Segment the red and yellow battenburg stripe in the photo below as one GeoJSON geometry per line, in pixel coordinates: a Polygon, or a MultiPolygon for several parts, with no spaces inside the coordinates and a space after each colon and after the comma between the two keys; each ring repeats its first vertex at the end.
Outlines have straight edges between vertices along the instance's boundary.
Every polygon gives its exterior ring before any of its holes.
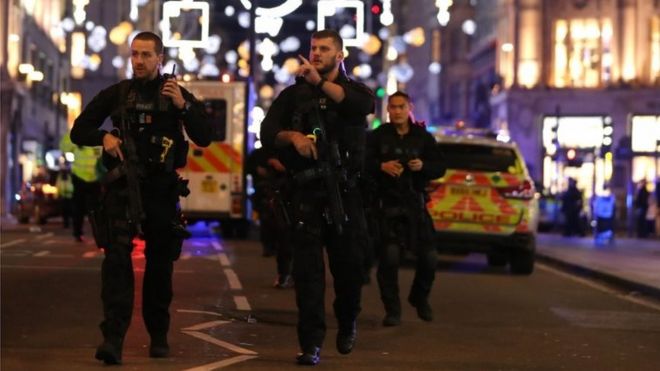
{"type": "Polygon", "coordinates": [[[208,147],[202,148],[191,144],[188,155],[185,170],[193,172],[235,173],[242,173],[242,155],[228,144],[220,142],[212,142],[208,147]],[[199,157],[193,153],[199,151],[203,154],[199,157]]]}
{"type": "Polygon", "coordinates": [[[506,233],[528,229],[525,213],[526,205],[524,200],[506,198],[496,189],[502,187],[515,186],[524,181],[524,174],[480,173],[449,169],[444,177],[433,182],[432,186],[434,190],[430,192],[430,200],[427,206],[433,220],[435,229],[440,231],[506,233]],[[470,185],[466,184],[466,177],[470,175],[470,185]]]}

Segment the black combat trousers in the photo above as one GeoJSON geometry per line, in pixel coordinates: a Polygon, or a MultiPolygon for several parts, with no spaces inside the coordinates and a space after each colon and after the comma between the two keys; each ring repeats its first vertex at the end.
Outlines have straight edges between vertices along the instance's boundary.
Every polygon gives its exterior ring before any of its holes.
{"type": "Polygon", "coordinates": [[[408,249],[416,258],[415,276],[408,298],[413,303],[423,302],[427,300],[433,284],[438,259],[433,237],[433,228],[430,216],[426,210],[421,208],[413,212],[400,208],[385,208],[383,212],[383,220],[377,277],[383,304],[388,315],[400,317],[401,313],[401,306],[399,294],[398,272],[404,249],[408,249]]]}
{"type": "MultiPolygon", "coordinates": [[[[171,222],[176,220],[178,196],[174,190],[176,179],[176,174],[158,174],[149,176],[149,181],[142,186],[143,206],[146,218],[143,224],[145,243],[145,266],[142,296],[142,314],[147,329],[152,338],[165,337],[168,331],[170,322],[169,308],[173,294],[172,284],[173,264],[179,253],[176,244],[182,242],[172,235],[171,222]]],[[[126,221],[126,206],[128,202],[127,191],[120,180],[105,193],[103,201],[107,208],[111,225],[111,243],[105,250],[105,258],[102,265],[102,297],[104,312],[104,319],[100,326],[106,340],[123,339],[131,321],[134,293],[134,276],[131,255],[133,248],[132,240],[135,234],[126,221]]]]}
{"type": "Polygon", "coordinates": [[[292,200],[292,231],[291,238],[293,249],[293,277],[295,282],[296,300],[298,311],[298,322],[297,329],[300,347],[304,351],[313,347],[322,347],[326,331],[324,298],[325,294],[325,269],[323,247],[327,251],[329,267],[333,277],[335,296],[333,307],[340,331],[351,331],[360,311],[361,289],[363,281],[363,254],[362,237],[365,226],[361,198],[358,189],[343,195],[343,201],[349,220],[340,236],[336,231],[335,226],[328,223],[324,215],[327,200],[318,194],[318,188],[311,187],[294,192],[292,200]]]}

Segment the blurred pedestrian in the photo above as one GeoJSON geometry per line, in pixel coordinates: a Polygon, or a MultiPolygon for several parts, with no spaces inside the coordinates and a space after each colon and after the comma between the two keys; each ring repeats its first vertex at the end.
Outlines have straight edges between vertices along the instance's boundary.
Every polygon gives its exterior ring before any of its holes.
{"type": "Polygon", "coordinates": [[[636,192],[633,205],[634,205],[634,211],[635,221],[636,225],[637,237],[642,238],[648,237],[649,233],[649,226],[647,220],[647,214],[649,207],[649,202],[650,194],[647,188],[647,184],[646,180],[642,180],[638,182],[637,192],[636,192]]]}
{"type": "Polygon", "coordinates": [[[568,178],[568,187],[562,195],[561,200],[562,201],[561,210],[564,215],[564,236],[571,236],[575,235],[579,236],[583,236],[584,234],[580,217],[583,207],[583,197],[582,192],[577,187],[577,181],[573,178],[568,178]]]}
{"type": "Polygon", "coordinates": [[[76,145],[71,142],[70,134],[66,133],[62,138],[60,142],[60,150],[64,153],[72,153],[74,157],[71,167],[73,190],[73,202],[72,206],[73,226],[72,232],[75,240],[82,243],[84,234],[83,227],[84,217],[89,215],[89,212],[94,209],[99,201],[101,188],[100,187],[100,180],[103,174],[103,170],[101,162],[102,146],[84,146],[76,145]]]}
{"type": "Polygon", "coordinates": [[[62,160],[60,166],[57,176],[55,185],[58,191],[59,200],[61,208],[61,212],[63,221],[63,227],[68,228],[69,227],[72,214],[73,197],[74,189],[72,179],[70,164],[65,160],[62,160]]]}

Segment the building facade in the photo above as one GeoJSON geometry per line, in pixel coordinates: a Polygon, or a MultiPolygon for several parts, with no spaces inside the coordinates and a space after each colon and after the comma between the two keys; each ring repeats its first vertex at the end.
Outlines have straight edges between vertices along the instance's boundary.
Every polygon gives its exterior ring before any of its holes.
{"type": "Polygon", "coordinates": [[[471,37],[454,31],[468,18],[455,17],[443,32],[443,43],[447,44],[443,56],[443,70],[454,68],[464,72],[451,77],[445,75],[441,91],[445,111],[473,126],[488,126],[497,130],[508,130],[511,138],[519,144],[534,177],[548,193],[557,194],[565,190],[568,177],[576,178],[586,197],[612,189],[617,195],[621,205],[628,205],[636,182],[648,180],[650,190],[660,173],[659,147],[660,143],[660,2],[656,0],[495,0],[465,2],[473,7],[477,30],[471,37]],[[466,37],[469,43],[468,62],[452,59],[463,47],[466,37]]]}
{"type": "Polygon", "coordinates": [[[60,32],[59,23],[65,12],[66,2],[62,0],[25,1],[7,0],[2,2],[2,22],[0,28],[0,72],[2,81],[0,125],[2,132],[0,145],[2,150],[0,181],[2,200],[2,214],[6,215],[11,207],[13,195],[19,188],[23,180],[29,180],[38,167],[44,164],[46,151],[56,148],[60,134],[66,127],[67,108],[62,102],[60,93],[68,90],[69,65],[65,54],[66,48],[66,41],[64,33],[60,32]]]}

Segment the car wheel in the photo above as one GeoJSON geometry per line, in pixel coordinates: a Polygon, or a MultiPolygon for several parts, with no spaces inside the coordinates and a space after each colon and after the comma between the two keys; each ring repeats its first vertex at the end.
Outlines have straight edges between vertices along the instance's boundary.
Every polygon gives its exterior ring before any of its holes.
{"type": "Polygon", "coordinates": [[[507,257],[505,255],[499,254],[487,254],[487,257],[488,265],[492,267],[501,267],[506,265],[508,261],[507,257]]]}

